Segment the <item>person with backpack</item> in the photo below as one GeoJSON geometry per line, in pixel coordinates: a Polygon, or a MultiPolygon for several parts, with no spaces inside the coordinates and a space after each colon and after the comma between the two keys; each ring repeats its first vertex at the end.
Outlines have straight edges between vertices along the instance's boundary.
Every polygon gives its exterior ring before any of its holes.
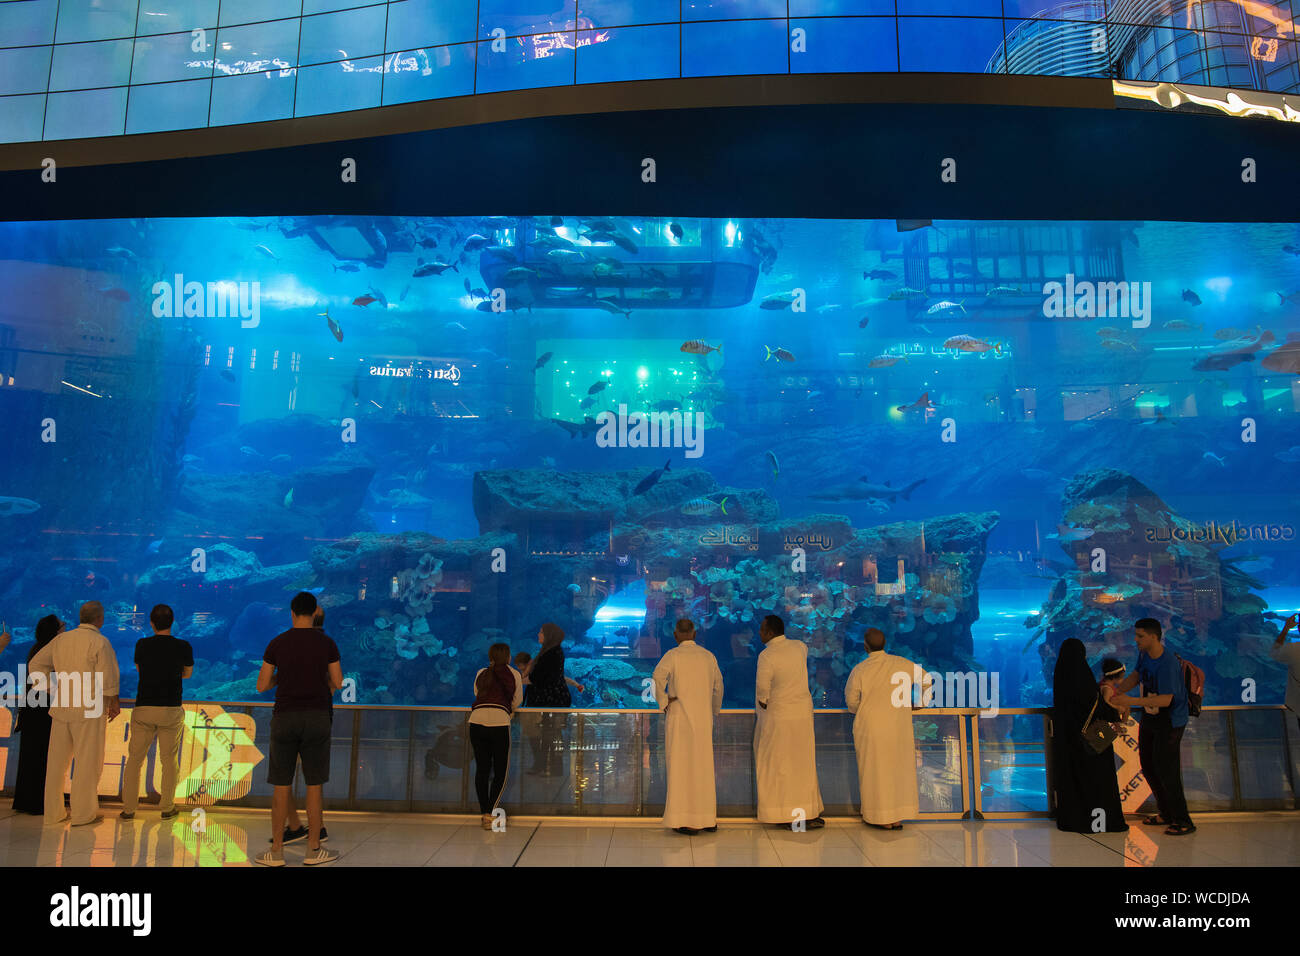
{"type": "Polygon", "coordinates": [[[1188,677],[1184,673],[1184,663],[1163,644],[1161,624],[1153,618],[1143,618],[1135,623],[1135,640],[1139,653],[1135,671],[1115,686],[1120,696],[1142,682],[1144,697],[1131,700],[1121,696],[1111,699],[1119,705],[1140,704],[1144,707],[1139,726],[1139,753],[1141,768],[1156,801],[1158,813],[1143,820],[1144,825],[1166,827],[1164,832],[1171,836],[1189,835],[1197,830],[1188,812],[1182,781],[1180,746],[1189,715],[1188,677]]]}
{"type": "Polygon", "coordinates": [[[476,765],[475,788],[482,816],[481,822],[483,829],[492,829],[493,815],[503,789],[508,771],[510,743],[510,722],[523,697],[523,678],[516,669],[509,666],[510,648],[506,643],[495,643],[489,649],[489,666],[478,671],[474,680],[475,698],[469,718],[469,735],[476,765]]]}

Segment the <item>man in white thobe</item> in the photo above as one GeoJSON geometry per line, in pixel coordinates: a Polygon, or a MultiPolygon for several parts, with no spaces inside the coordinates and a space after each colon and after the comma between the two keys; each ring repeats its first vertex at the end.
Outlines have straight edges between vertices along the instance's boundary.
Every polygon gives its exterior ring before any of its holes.
{"type": "Polygon", "coordinates": [[[107,726],[119,713],[119,670],[115,652],[100,630],[105,620],[101,602],[93,601],[81,605],[78,628],[62,632],[34,655],[28,666],[29,674],[59,675],[49,681],[51,729],[47,758],[43,822],[47,825],[60,824],[70,819],[73,826],[93,824],[103,819],[98,803],[98,785],[103,771],[107,726]],[[70,761],[73,767],[69,817],[64,811],[64,785],[70,761]]]}
{"type": "Polygon", "coordinates": [[[694,623],[683,619],[677,622],[673,633],[679,645],[669,650],[654,669],[653,678],[657,705],[665,713],[666,733],[667,792],[663,822],[665,826],[686,834],[716,831],[716,791],[712,735],[714,717],[721,708],[723,689],[721,673],[714,654],[696,644],[694,623]]]}
{"type": "Polygon", "coordinates": [[[758,656],[755,697],[756,715],[754,746],[758,801],[757,816],[758,822],[810,828],[824,827],[823,804],[817,778],[812,702],[807,669],[808,645],[785,637],[782,618],[769,614],[761,624],[759,634],[765,646],[758,656]]]}
{"type": "Polygon", "coordinates": [[[919,813],[919,798],[916,771],[912,689],[916,682],[926,683],[922,670],[910,660],[884,652],[885,636],[878,628],[869,628],[864,637],[869,656],[853,668],[845,692],[847,708],[855,714],[853,729],[860,784],[861,813],[865,823],[883,829],[901,829],[903,819],[915,819],[919,813]]]}

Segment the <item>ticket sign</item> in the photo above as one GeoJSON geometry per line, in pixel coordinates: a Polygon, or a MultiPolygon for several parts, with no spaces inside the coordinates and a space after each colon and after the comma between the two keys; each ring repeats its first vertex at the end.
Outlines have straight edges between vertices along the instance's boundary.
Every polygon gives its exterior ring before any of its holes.
{"type": "Polygon", "coordinates": [[[1136,813],[1151,794],[1151,789],[1142,772],[1140,764],[1139,744],[1137,735],[1138,725],[1137,721],[1129,717],[1124,726],[1124,732],[1116,737],[1113,743],[1115,753],[1120,757],[1121,763],[1117,771],[1117,780],[1123,809],[1126,814],[1136,813]]]}

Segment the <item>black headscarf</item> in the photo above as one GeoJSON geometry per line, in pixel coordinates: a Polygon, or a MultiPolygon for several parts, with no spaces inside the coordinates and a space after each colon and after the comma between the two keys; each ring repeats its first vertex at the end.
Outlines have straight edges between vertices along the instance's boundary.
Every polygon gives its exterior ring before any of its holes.
{"type": "Polygon", "coordinates": [[[1084,721],[1099,693],[1098,685],[1088,665],[1085,645],[1078,638],[1067,638],[1061,645],[1058,651],[1053,680],[1053,705],[1059,715],[1070,722],[1080,724],[1074,731],[1081,733],[1084,721]]]}
{"type": "Polygon", "coordinates": [[[60,633],[60,621],[57,615],[50,614],[39,620],[35,629],[35,643],[28,653],[27,660],[29,664],[34,656],[60,633]]]}

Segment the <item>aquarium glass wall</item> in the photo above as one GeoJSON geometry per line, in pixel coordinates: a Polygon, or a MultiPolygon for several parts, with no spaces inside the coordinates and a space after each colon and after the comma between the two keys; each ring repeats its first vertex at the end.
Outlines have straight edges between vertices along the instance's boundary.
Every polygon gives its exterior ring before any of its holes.
{"type": "Polygon", "coordinates": [[[644,708],[646,681],[680,617],[691,618],[724,670],[727,707],[752,707],[760,619],[775,612],[808,648],[810,685],[818,707],[838,707],[868,626],[884,629],[891,649],[948,678],[942,705],[1044,706],[1060,641],[1083,638],[1094,666],[1106,655],[1134,664],[1133,621],[1157,617],[1175,651],[1207,672],[1206,704],[1281,703],[1286,672],[1268,656],[1281,620],[1300,606],[1295,475],[1300,449],[1300,225],[1149,222],[842,221],[571,216],[340,217],[8,223],[0,226],[0,412],[5,434],[0,482],[0,609],[22,654],[44,613],[74,621],[80,601],[102,600],[130,698],[132,649],[155,602],[171,604],[196,656],[190,699],[256,701],[255,674],[267,641],[289,625],[288,600],[300,589],[316,592],[360,704],[466,705],[490,643],[535,651],[542,622],[562,626],[576,708],[644,708]]]}
{"type": "Polygon", "coordinates": [[[1284,93],[1300,88],[1296,24],[1290,0],[772,0],[223,0],[12,0],[0,3],[0,142],[70,139],[241,124],[510,90],[667,78],[768,74],[861,73],[989,73],[1079,76],[1210,85],[1284,93]]]}

